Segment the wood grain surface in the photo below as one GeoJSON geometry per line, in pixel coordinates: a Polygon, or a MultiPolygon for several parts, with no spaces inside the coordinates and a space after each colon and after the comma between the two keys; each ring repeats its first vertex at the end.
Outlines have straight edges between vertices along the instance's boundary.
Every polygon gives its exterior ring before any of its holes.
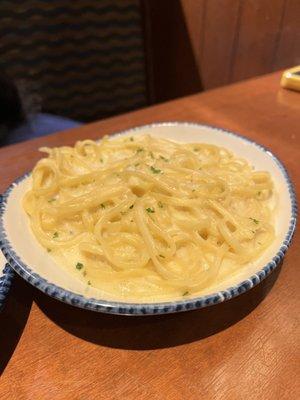
{"type": "Polygon", "coordinates": [[[163,101],[197,92],[218,87],[242,80],[299,64],[300,60],[300,0],[146,0],[142,0],[144,20],[144,36],[146,53],[147,73],[147,79],[150,86],[149,96],[153,103],[163,101]]]}
{"type": "MultiPolygon", "coordinates": [[[[118,399],[197,400],[202,399],[295,400],[300,398],[300,385],[299,312],[300,248],[299,233],[294,240],[281,267],[254,289],[228,302],[202,310],[166,316],[146,317],[124,317],[98,314],[77,309],[49,298],[19,278],[15,279],[12,290],[0,319],[0,400],[70,400],[118,399]]],[[[280,72],[270,75],[181,99],[31,141],[0,149],[0,190],[4,190],[13,179],[31,169],[40,156],[37,150],[42,145],[54,146],[74,143],[76,139],[95,138],[125,128],[156,121],[180,120],[204,122],[237,131],[270,148],[285,163],[298,191],[300,186],[299,161],[300,93],[282,90],[279,86],[280,72]]]]}

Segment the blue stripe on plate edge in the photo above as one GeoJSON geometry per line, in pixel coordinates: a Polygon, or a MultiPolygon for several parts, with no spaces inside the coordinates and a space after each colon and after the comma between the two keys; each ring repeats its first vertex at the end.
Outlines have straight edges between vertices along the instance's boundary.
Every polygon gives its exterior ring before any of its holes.
{"type": "Polygon", "coordinates": [[[12,269],[8,263],[7,262],[4,268],[3,273],[0,277],[0,312],[3,307],[7,296],[11,286],[14,275],[14,273],[12,269]]]}
{"type": "Polygon", "coordinates": [[[131,315],[147,315],[173,313],[197,309],[220,303],[235,297],[247,291],[258,284],[270,274],[281,262],[291,242],[295,230],[297,215],[297,203],[294,188],[286,169],[282,163],[273,153],[263,146],[239,134],[215,126],[188,122],[175,121],[150,124],[137,127],[114,133],[114,135],[133,132],[137,131],[143,128],[147,128],[163,126],[172,126],[179,125],[184,126],[205,127],[220,131],[239,138],[255,146],[269,155],[275,162],[282,173],[286,182],[289,192],[291,204],[291,215],[288,232],[278,251],[271,261],[255,274],[248,279],[223,291],[192,299],[180,300],[172,302],[150,303],[125,303],[113,301],[98,300],[94,298],[86,298],[83,296],[69,291],[49,282],[31,270],[29,266],[24,263],[15,252],[5,233],[3,222],[3,217],[6,207],[6,203],[13,188],[26,178],[28,177],[29,173],[20,177],[13,182],[2,196],[0,204],[0,246],[5,256],[14,270],[21,276],[31,284],[46,294],[65,303],[85,309],[101,312],[116,314],[131,315]]]}

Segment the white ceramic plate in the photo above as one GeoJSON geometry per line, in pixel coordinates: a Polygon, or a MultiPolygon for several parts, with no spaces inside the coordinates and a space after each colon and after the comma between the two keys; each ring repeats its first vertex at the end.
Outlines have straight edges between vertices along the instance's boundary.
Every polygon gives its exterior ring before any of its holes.
{"type": "Polygon", "coordinates": [[[292,238],[296,221],[296,202],[292,185],[285,169],[278,159],[263,147],[243,137],[221,129],[203,125],[188,123],[163,123],[139,127],[118,134],[134,136],[134,135],[145,134],[172,139],[181,142],[204,142],[226,147],[231,150],[237,155],[246,159],[258,169],[270,172],[275,184],[275,188],[277,195],[276,230],[276,239],[263,255],[256,261],[245,266],[240,272],[209,288],[199,297],[180,301],[156,303],[125,303],[101,298],[97,289],[86,285],[61,267],[57,266],[53,260],[38,243],[30,230],[27,217],[21,205],[21,200],[30,185],[30,177],[24,176],[15,181],[4,194],[1,209],[0,233],[2,237],[2,248],[12,267],[29,282],[51,296],[74,305],[92,310],[122,314],[144,314],[167,313],[199,308],[214,304],[236,296],[257,284],[269,274],[280,262],[292,238]]]}

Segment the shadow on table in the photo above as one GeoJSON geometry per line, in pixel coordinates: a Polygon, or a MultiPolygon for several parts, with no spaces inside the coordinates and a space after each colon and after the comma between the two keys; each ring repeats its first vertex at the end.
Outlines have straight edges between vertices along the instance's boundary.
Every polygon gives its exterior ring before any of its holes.
{"type": "Polygon", "coordinates": [[[171,347],[199,340],[219,332],[229,327],[245,317],[263,300],[274,284],[280,272],[281,265],[260,284],[249,291],[229,301],[198,310],[174,314],[164,315],[133,317],[104,314],[79,309],[57,301],[46,296],[42,293],[36,291],[34,300],[43,312],[57,324],[70,333],[87,341],[108,347],[139,350],[171,347]]]}
{"type": "Polygon", "coordinates": [[[17,276],[15,276],[13,281],[12,286],[2,312],[0,312],[0,377],[6,367],[16,348],[20,339],[30,312],[32,301],[32,289],[27,283],[17,276]]]}

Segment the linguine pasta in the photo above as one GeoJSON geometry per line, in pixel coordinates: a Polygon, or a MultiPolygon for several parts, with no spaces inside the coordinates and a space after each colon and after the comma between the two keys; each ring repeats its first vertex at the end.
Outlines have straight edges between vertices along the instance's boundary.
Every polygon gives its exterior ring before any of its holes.
{"type": "Polygon", "coordinates": [[[273,194],[273,186],[269,173],[255,170],[248,162],[235,156],[224,148],[209,144],[193,143],[179,143],[149,136],[138,135],[133,137],[105,138],[99,142],[88,140],[76,142],[75,147],[41,148],[49,156],[39,161],[32,172],[32,187],[25,195],[23,203],[30,220],[32,230],[37,240],[54,258],[58,264],[64,266],[89,286],[97,287],[105,298],[129,299],[136,301],[147,301],[193,295],[243,268],[248,263],[256,260],[275,238],[270,201],[273,194]]]}

